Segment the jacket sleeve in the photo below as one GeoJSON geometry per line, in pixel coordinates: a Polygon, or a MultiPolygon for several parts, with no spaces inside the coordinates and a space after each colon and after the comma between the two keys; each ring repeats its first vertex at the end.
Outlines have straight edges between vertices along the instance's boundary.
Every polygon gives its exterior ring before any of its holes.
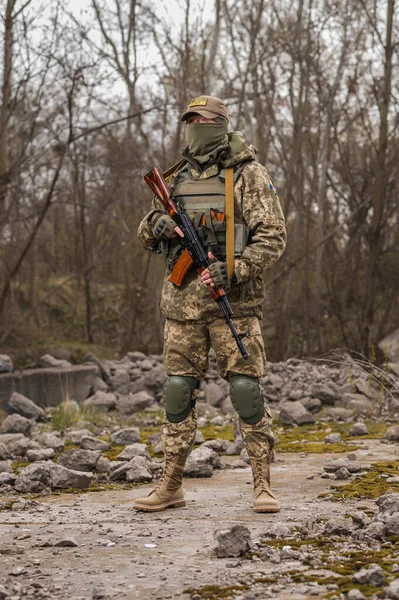
{"type": "Polygon", "coordinates": [[[142,246],[147,249],[155,242],[157,238],[153,235],[151,227],[153,220],[162,214],[166,214],[164,209],[160,201],[154,196],[152,203],[152,209],[143,219],[138,227],[137,236],[142,246]]]}
{"type": "Polygon", "coordinates": [[[234,273],[238,284],[261,275],[262,271],[270,267],[283,254],[286,244],[286,232],[285,221],[279,199],[267,171],[260,163],[252,162],[244,168],[237,182],[235,189],[236,198],[242,210],[242,216],[249,228],[251,233],[249,242],[240,258],[235,259],[235,266],[234,273]]]}

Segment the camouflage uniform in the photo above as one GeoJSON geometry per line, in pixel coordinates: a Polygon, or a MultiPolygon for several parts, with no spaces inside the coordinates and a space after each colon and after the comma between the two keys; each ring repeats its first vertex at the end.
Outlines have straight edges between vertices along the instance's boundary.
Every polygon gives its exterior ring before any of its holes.
{"type": "MultiPolygon", "coordinates": [[[[267,170],[255,160],[255,150],[253,146],[247,146],[239,132],[229,133],[229,153],[220,161],[202,171],[189,164],[189,176],[194,182],[217,176],[221,169],[231,167],[240,168],[240,173],[234,185],[235,216],[246,224],[250,232],[250,240],[241,255],[235,258],[233,283],[227,294],[233,311],[233,321],[238,332],[246,334],[244,339],[249,355],[248,359],[243,359],[216,303],[194,269],[188,272],[180,289],[169,281],[170,267],[166,271],[161,298],[161,310],[165,317],[164,364],[168,376],[191,376],[201,382],[208,368],[208,353],[211,346],[215,350],[220,375],[227,380],[233,374],[258,378],[264,376],[266,361],[265,350],[260,328],[265,292],[262,272],[271,266],[283,253],[285,246],[285,223],[279,200],[267,170]]],[[[265,407],[265,414],[255,427],[240,420],[241,431],[250,455],[256,452],[268,462],[274,442],[269,408],[265,407]]],[[[150,248],[156,240],[152,230],[152,221],[165,211],[159,201],[155,198],[150,212],[139,225],[138,236],[144,248],[150,248]]],[[[162,435],[166,459],[171,437],[176,450],[176,431],[167,428],[171,425],[165,418],[162,435]]],[[[195,435],[194,429],[187,440],[187,427],[183,424],[185,456],[187,456],[195,435]]],[[[264,477],[256,478],[254,470],[255,494],[261,494],[264,477]]],[[[179,174],[176,174],[169,183],[173,193],[179,174]]],[[[191,422],[194,428],[194,419],[190,416],[191,422]]]]}

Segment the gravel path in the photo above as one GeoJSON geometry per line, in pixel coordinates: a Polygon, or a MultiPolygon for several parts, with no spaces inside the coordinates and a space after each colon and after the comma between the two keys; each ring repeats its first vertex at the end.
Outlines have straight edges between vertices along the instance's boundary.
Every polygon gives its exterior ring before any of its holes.
{"type": "MultiPolygon", "coordinates": [[[[3,510],[0,514],[0,583],[14,588],[14,598],[47,598],[67,600],[86,600],[94,598],[153,599],[203,598],[199,593],[184,594],[184,590],[210,585],[225,587],[252,584],[249,590],[236,589],[232,596],[244,599],[271,597],[292,600],[323,595],[318,588],[313,589],[299,584],[282,585],[253,584],[254,580],[289,570],[291,561],[276,563],[261,560],[217,559],[213,553],[215,530],[239,524],[248,526],[253,541],[263,539],[275,522],[294,526],[319,517],[329,518],[343,516],[349,507],[377,508],[372,500],[340,503],[318,498],[319,494],[330,492],[331,480],[319,478],[326,463],[343,455],[319,455],[279,454],[272,468],[273,487],[282,504],[281,513],[274,515],[255,514],[251,509],[252,484],[250,468],[217,470],[211,479],[187,479],[185,483],[187,506],[182,509],[172,509],[159,514],[136,513],[130,509],[134,498],[150,491],[149,486],[128,490],[75,494],[64,494],[30,500],[18,510],[3,510]]],[[[398,459],[398,446],[383,444],[376,440],[364,440],[356,454],[359,462],[366,463],[398,459]]],[[[228,463],[228,457],[223,457],[224,464],[228,463]]]]}

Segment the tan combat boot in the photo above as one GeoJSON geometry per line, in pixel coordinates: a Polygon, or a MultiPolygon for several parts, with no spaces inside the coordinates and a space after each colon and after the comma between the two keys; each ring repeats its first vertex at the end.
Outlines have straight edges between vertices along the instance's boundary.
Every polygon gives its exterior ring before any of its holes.
{"type": "Polygon", "coordinates": [[[197,425],[197,417],[196,408],[193,408],[185,420],[180,423],[171,423],[165,418],[161,430],[161,437],[164,453],[164,469],[162,477],[153,491],[147,497],[141,498],[137,498],[134,503],[133,508],[137,510],[150,511],[161,511],[168,508],[185,506],[184,496],[182,482],[185,463],[194,443],[197,425]]]}
{"type": "Polygon", "coordinates": [[[262,512],[273,513],[280,511],[280,505],[271,490],[270,485],[270,464],[271,454],[275,443],[275,439],[271,427],[271,423],[272,419],[268,410],[265,406],[265,414],[258,423],[251,425],[239,420],[240,430],[249,456],[253,474],[254,486],[254,508],[255,512],[262,512]]]}

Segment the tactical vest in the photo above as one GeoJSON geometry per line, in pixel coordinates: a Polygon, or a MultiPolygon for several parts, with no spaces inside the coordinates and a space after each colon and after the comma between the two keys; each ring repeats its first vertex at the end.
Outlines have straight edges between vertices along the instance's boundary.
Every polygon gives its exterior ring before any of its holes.
{"type": "MultiPolygon", "coordinates": [[[[225,189],[224,170],[215,176],[204,179],[195,180],[190,178],[187,168],[184,168],[177,178],[173,191],[173,197],[184,209],[186,213],[192,220],[205,251],[211,251],[216,258],[223,261],[226,259],[225,189]]],[[[239,219],[235,210],[235,237],[234,250],[235,256],[241,256],[248,241],[249,235],[249,229],[243,221],[239,219]]],[[[180,255],[180,246],[178,240],[171,238],[167,254],[167,264],[171,269],[180,255]]],[[[241,171],[241,169],[234,174],[235,181],[241,171]]]]}

